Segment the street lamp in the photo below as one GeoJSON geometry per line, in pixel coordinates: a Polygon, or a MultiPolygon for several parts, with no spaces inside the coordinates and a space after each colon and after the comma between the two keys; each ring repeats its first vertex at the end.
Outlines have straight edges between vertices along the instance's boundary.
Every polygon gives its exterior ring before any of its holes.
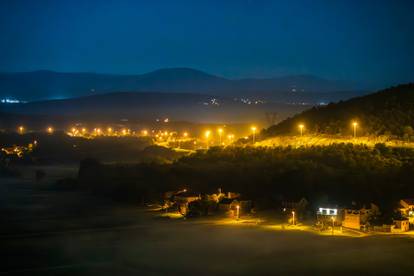
{"type": "Polygon", "coordinates": [[[107,129],[107,133],[110,134],[112,133],[112,128],[110,127],[107,129]]]}
{"type": "Polygon", "coordinates": [[[211,132],[212,131],[208,130],[206,131],[205,131],[204,135],[206,139],[206,144],[208,148],[209,142],[209,140],[208,142],[211,132]]]}
{"type": "Polygon", "coordinates": [[[187,138],[188,137],[188,133],[186,132],[184,132],[183,135],[184,138],[187,138]]]}
{"type": "Polygon", "coordinates": [[[238,205],[236,205],[236,220],[239,220],[240,210],[240,206],[238,205]]]}
{"type": "Polygon", "coordinates": [[[221,146],[222,142],[222,137],[223,129],[221,128],[218,129],[219,137],[219,143],[221,146]]]}
{"type": "Polygon", "coordinates": [[[24,131],[24,127],[22,126],[21,125],[18,129],[21,135],[24,131]]]}
{"type": "Polygon", "coordinates": [[[251,127],[252,133],[252,141],[254,145],[255,142],[255,136],[257,128],[254,126],[251,127]]]}
{"type": "Polygon", "coordinates": [[[47,129],[47,133],[52,134],[53,132],[53,128],[52,127],[48,127],[47,129]]]}
{"type": "Polygon", "coordinates": [[[295,211],[292,211],[292,224],[295,225],[295,211]]]}
{"type": "Polygon", "coordinates": [[[299,126],[298,126],[300,130],[300,136],[303,136],[303,132],[304,126],[303,124],[299,124],[299,126]]]}
{"type": "Polygon", "coordinates": [[[227,134],[227,137],[230,142],[230,144],[233,140],[234,136],[233,134],[229,134],[228,136],[227,134]]]}
{"type": "Polygon", "coordinates": [[[355,138],[356,138],[357,131],[358,123],[354,121],[352,124],[353,128],[354,139],[355,138]]]}

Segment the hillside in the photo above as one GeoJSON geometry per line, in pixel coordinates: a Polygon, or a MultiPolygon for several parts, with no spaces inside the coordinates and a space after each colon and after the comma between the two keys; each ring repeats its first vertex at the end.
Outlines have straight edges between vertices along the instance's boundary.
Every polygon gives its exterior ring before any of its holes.
{"type": "Polygon", "coordinates": [[[263,137],[269,137],[287,134],[298,134],[298,124],[304,124],[306,133],[324,133],[329,134],[352,135],[352,130],[351,121],[359,122],[357,130],[359,135],[373,135],[390,134],[400,136],[410,136],[414,135],[413,131],[414,125],[414,84],[411,83],[390,88],[365,96],[352,99],[323,107],[314,107],[299,114],[285,120],[278,124],[263,131],[263,137]]]}
{"type": "Polygon", "coordinates": [[[149,73],[138,75],[120,75],[85,73],[65,73],[50,71],[41,71],[17,73],[0,73],[0,98],[11,97],[26,101],[68,98],[122,91],[129,92],[150,92],[208,94],[237,97],[247,96],[252,97],[259,97],[281,102],[303,102],[334,101],[361,94],[356,85],[347,82],[328,80],[308,75],[290,76],[265,79],[248,79],[232,80],[212,75],[201,71],[188,68],[170,68],[157,70],[149,73]]]}
{"type": "MultiPolygon", "coordinates": [[[[154,121],[161,118],[168,118],[172,121],[181,121],[205,123],[246,123],[250,122],[259,123],[266,121],[266,112],[277,112],[278,121],[306,109],[305,105],[294,105],[274,103],[247,103],[240,100],[228,97],[220,97],[198,94],[143,92],[120,92],[59,100],[38,101],[19,104],[0,104],[0,112],[41,117],[48,117],[52,123],[62,117],[75,117],[82,121],[93,118],[98,122],[106,119],[119,120],[123,119],[143,121],[154,121]]],[[[0,117],[0,126],[4,125],[11,120],[4,121],[0,117]]],[[[22,118],[14,122],[23,124],[26,120],[22,118]]]]}

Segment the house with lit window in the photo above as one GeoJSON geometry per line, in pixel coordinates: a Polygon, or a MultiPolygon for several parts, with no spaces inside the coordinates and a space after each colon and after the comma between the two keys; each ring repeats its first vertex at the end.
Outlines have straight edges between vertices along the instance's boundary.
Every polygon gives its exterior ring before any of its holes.
{"type": "Polygon", "coordinates": [[[196,193],[192,193],[187,191],[183,191],[174,195],[174,200],[178,208],[178,210],[181,214],[186,215],[188,211],[188,207],[191,202],[197,201],[201,199],[201,195],[196,193]]]}
{"type": "Polygon", "coordinates": [[[361,205],[353,202],[350,207],[343,209],[342,220],[342,226],[348,228],[359,230],[367,230],[369,226],[369,220],[374,217],[380,215],[379,207],[375,203],[363,204],[361,205]]]}
{"type": "Polygon", "coordinates": [[[410,198],[412,199],[401,199],[399,202],[399,210],[402,216],[407,218],[408,219],[410,224],[414,225],[414,198],[410,198]]]}
{"type": "Polygon", "coordinates": [[[323,228],[334,225],[335,226],[339,224],[340,224],[341,219],[338,207],[333,205],[323,205],[317,209],[316,216],[317,214],[317,226],[323,228]]]}

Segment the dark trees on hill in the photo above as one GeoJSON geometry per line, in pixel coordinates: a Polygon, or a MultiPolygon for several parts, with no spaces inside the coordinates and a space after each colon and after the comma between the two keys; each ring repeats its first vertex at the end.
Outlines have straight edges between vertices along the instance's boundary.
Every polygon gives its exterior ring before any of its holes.
{"type": "Polygon", "coordinates": [[[358,132],[362,135],[393,135],[410,139],[414,138],[414,84],[407,84],[387,89],[374,94],[356,98],[322,107],[315,107],[299,114],[265,130],[262,134],[265,137],[288,134],[297,134],[297,127],[299,123],[305,124],[307,131],[314,133],[321,133],[347,135],[352,135],[351,121],[355,120],[359,122],[358,132]]]}
{"type": "Polygon", "coordinates": [[[282,197],[305,197],[315,205],[322,199],[329,199],[338,203],[354,201],[374,201],[386,205],[398,199],[414,196],[414,187],[411,183],[414,172],[414,150],[404,148],[389,148],[381,144],[373,148],[348,144],[336,144],[331,146],[323,147],[318,146],[294,149],[289,147],[281,148],[213,148],[205,152],[199,152],[180,159],[172,164],[143,164],[128,166],[104,165],[88,161],[82,162],[79,174],[80,185],[91,189],[95,192],[119,199],[147,202],[160,196],[163,192],[186,188],[195,192],[206,193],[214,193],[219,187],[224,191],[239,192],[253,200],[271,200],[282,197]]]}

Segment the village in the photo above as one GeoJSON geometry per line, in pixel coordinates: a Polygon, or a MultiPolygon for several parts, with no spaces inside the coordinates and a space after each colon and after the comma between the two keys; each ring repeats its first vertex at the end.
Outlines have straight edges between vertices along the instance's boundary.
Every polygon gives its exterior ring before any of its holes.
{"type": "Polygon", "coordinates": [[[163,217],[188,219],[193,218],[211,218],[223,223],[237,223],[261,225],[276,229],[287,230],[304,230],[326,235],[361,236],[380,234],[414,234],[414,199],[400,199],[393,210],[381,209],[379,205],[372,202],[362,203],[354,201],[347,205],[343,204],[323,203],[317,206],[309,201],[304,197],[295,199],[286,199],[282,198],[276,201],[272,210],[259,211],[256,207],[255,202],[236,192],[225,192],[219,188],[216,193],[206,194],[192,192],[186,189],[165,192],[163,196],[163,204],[157,209],[163,217]]]}

